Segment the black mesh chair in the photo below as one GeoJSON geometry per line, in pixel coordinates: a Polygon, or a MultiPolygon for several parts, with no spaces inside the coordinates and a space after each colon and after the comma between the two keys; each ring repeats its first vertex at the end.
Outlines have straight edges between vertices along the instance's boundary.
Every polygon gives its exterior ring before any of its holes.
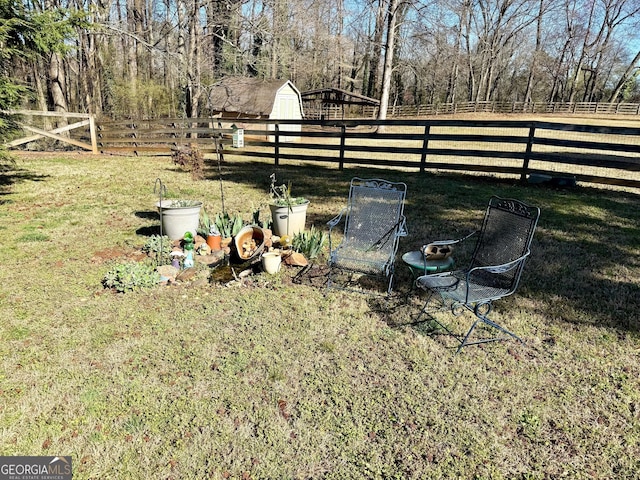
{"type": "Polygon", "coordinates": [[[416,322],[434,321],[460,342],[458,353],[464,346],[506,339],[502,336],[471,341],[470,336],[479,321],[522,342],[520,338],[502,326],[488,318],[493,301],[513,294],[517,289],[526,260],[530,253],[530,247],[540,213],[539,208],[527,205],[517,200],[494,197],[489,202],[481,229],[473,235],[469,235],[459,240],[434,242],[439,245],[451,245],[475,237],[476,241],[471,260],[468,266],[451,272],[420,276],[416,281],[416,286],[429,292],[429,296],[416,322]],[[455,316],[467,310],[471,312],[477,317],[465,335],[455,335],[431,314],[437,311],[450,309],[455,316]],[[426,316],[426,320],[421,320],[421,316],[426,316]]]}
{"type": "Polygon", "coordinates": [[[329,246],[330,252],[329,265],[328,286],[350,287],[344,284],[340,285],[334,281],[337,270],[385,278],[387,285],[387,295],[392,291],[395,260],[400,237],[407,235],[406,222],[403,212],[407,186],[403,183],[395,183],[380,179],[369,179],[353,178],[351,181],[347,206],[334,218],[328,222],[329,230],[329,246]],[[342,222],[345,224],[340,244],[334,247],[336,233],[334,229],[342,222]]]}

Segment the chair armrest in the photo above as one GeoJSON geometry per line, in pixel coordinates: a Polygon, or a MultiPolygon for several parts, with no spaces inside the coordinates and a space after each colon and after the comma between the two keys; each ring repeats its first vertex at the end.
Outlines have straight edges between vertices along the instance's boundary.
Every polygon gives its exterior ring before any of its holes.
{"type": "Polygon", "coordinates": [[[327,224],[329,227],[329,232],[337,225],[339,224],[343,216],[347,210],[347,207],[344,207],[339,213],[339,214],[327,222],[327,224]]]}
{"type": "Polygon", "coordinates": [[[423,249],[429,245],[434,245],[438,246],[443,245],[452,245],[463,242],[472,236],[478,233],[478,231],[474,231],[469,234],[463,237],[456,240],[443,240],[431,242],[428,244],[423,245],[422,249],[423,249]]]}
{"type": "Polygon", "coordinates": [[[333,248],[332,231],[334,227],[336,227],[341,221],[343,217],[349,208],[345,207],[336,216],[327,222],[327,224],[329,227],[328,235],[329,251],[332,256],[333,248]]]}
{"type": "Polygon", "coordinates": [[[529,249],[524,255],[510,262],[500,265],[482,266],[471,268],[466,274],[466,284],[465,303],[469,302],[469,290],[472,283],[472,276],[481,272],[485,272],[494,275],[496,275],[507,272],[519,266],[531,254],[529,249]]]}
{"type": "Polygon", "coordinates": [[[496,274],[504,273],[511,270],[515,268],[527,258],[531,254],[529,249],[525,254],[518,258],[510,262],[503,264],[499,265],[483,266],[475,267],[469,270],[467,274],[467,278],[468,280],[471,274],[477,271],[485,271],[489,273],[496,274]]]}

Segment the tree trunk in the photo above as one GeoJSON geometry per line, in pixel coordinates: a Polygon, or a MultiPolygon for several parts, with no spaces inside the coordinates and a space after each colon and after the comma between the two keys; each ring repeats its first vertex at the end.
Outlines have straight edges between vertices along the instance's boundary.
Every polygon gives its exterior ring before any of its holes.
{"type": "Polygon", "coordinates": [[[200,39],[198,24],[198,16],[199,0],[191,0],[190,9],[188,17],[188,31],[186,48],[186,75],[187,79],[186,94],[186,115],[191,118],[198,117],[200,89],[200,57],[199,53],[200,39]]]}
{"type": "Polygon", "coordinates": [[[524,103],[526,105],[532,102],[532,98],[533,86],[536,74],[537,66],[541,50],[542,30],[542,21],[544,9],[544,0],[540,0],[539,7],[539,11],[537,19],[536,32],[536,40],[535,47],[532,58],[524,98],[524,103]]]}
{"type": "Polygon", "coordinates": [[[370,61],[368,67],[369,72],[366,91],[362,92],[367,96],[373,98],[377,98],[379,90],[380,60],[382,53],[382,41],[384,30],[385,10],[386,0],[379,0],[377,10],[370,56],[370,61]]]}
{"type": "MultiPolygon", "coordinates": [[[[638,71],[640,59],[640,51],[638,51],[619,80],[610,97],[608,102],[615,102],[620,95],[626,83],[634,77],[638,71]]],[[[623,101],[625,99],[620,99],[623,101]]]]}
{"type": "MultiPolygon", "coordinates": [[[[397,17],[399,0],[391,0],[389,4],[388,13],[388,18],[386,44],[384,60],[382,88],[380,100],[380,109],[378,113],[378,120],[385,120],[387,116],[387,111],[389,104],[389,100],[393,67],[393,63],[395,48],[396,35],[397,17]]],[[[378,126],[378,132],[382,133],[384,130],[384,126],[378,126]]]]}
{"type": "Polygon", "coordinates": [[[48,77],[49,86],[50,106],[53,111],[68,113],[67,95],[67,91],[64,62],[60,54],[56,53],[51,53],[49,60],[48,77]]]}

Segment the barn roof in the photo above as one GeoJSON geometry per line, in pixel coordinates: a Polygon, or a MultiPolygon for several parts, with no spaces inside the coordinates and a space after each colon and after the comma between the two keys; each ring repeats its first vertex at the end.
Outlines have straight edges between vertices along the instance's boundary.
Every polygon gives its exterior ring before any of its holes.
{"type": "MultiPolygon", "coordinates": [[[[253,115],[267,116],[271,114],[278,91],[290,81],[286,80],[267,80],[244,77],[225,77],[210,88],[209,99],[209,108],[214,111],[253,115]]],[[[292,84],[292,88],[297,91],[292,84]]]]}

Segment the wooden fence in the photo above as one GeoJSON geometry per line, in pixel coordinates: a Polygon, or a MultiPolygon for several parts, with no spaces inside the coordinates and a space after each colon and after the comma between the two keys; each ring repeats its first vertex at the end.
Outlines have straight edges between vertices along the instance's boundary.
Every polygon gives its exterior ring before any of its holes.
{"type": "Polygon", "coordinates": [[[15,148],[45,138],[75,146],[98,154],[96,138],[95,116],[87,113],[78,113],[28,110],[15,110],[13,111],[3,111],[3,113],[9,114],[23,130],[29,134],[6,143],[7,148],[15,148]],[[77,139],[71,136],[72,132],[78,129],[82,129],[81,138],[77,139]],[[69,125],[67,120],[77,118],[83,119],[69,125]],[[88,138],[85,138],[84,132],[88,132],[88,138]]]}
{"type": "MultiPolygon", "coordinates": [[[[509,114],[553,114],[576,115],[607,115],[640,116],[640,103],[577,102],[507,102],[479,101],[477,102],[464,102],[416,105],[390,105],[387,112],[387,118],[418,117],[442,115],[480,113],[509,114]]],[[[325,105],[321,108],[311,107],[305,107],[305,116],[309,119],[341,119],[355,115],[364,118],[376,118],[378,113],[378,107],[372,106],[359,106],[351,108],[335,105],[325,105]]]]}
{"type": "Polygon", "coordinates": [[[431,115],[481,113],[492,113],[513,114],[517,113],[532,114],[559,114],[582,115],[640,115],[640,103],[574,102],[517,102],[464,102],[433,105],[403,106],[389,106],[389,116],[418,116],[431,115]]]}
{"type": "Polygon", "coordinates": [[[341,169],[348,165],[401,168],[423,172],[429,170],[462,171],[514,176],[524,181],[532,174],[571,178],[577,181],[640,188],[640,128],[633,128],[532,121],[513,121],[424,119],[420,120],[398,119],[383,121],[363,119],[339,120],[304,120],[300,121],[236,119],[232,122],[243,129],[244,143],[242,148],[233,148],[233,130],[229,121],[219,125],[219,119],[202,118],[124,122],[106,122],[98,125],[98,147],[102,152],[132,155],[167,155],[186,146],[198,149],[204,153],[265,159],[277,165],[286,161],[320,162],[333,164],[341,169]]]}

